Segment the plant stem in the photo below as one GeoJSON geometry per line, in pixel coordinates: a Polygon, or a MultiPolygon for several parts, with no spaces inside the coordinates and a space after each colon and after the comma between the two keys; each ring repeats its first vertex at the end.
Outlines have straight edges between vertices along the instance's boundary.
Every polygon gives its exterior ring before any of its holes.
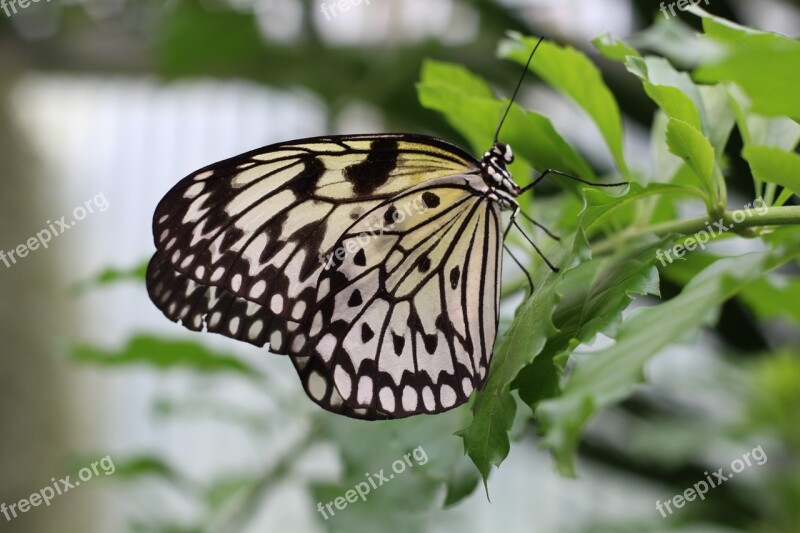
{"type": "Polygon", "coordinates": [[[725,212],[721,219],[714,220],[710,215],[706,215],[689,219],[670,221],[639,228],[634,227],[593,245],[592,250],[592,255],[599,255],[610,252],[619,244],[631,238],[646,234],[653,234],[661,236],[671,233],[677,233],[686,235],[696,233],[707,229],[709,224],[718,232],[718,228],[712,224],[719,222],[730,230],[778,225],[800,225],[800,206],[786,206],[784,207],[772,207],[765,210],[752,208],[725,212]]]}

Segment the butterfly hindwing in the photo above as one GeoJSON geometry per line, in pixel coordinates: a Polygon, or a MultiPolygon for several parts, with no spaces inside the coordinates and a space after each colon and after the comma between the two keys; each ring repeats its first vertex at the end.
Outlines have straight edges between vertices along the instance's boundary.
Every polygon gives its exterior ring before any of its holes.
{"type": "Polygon", "coordinates": [[[320,277],[314,316],[311,321],[305,355],[322,362],[327,376],[331,376],[344,405],[393,418],[444,411],[465,402],[473,390],[481,387],[487,374],[496,329],[502,236],[499,208],[480,193],[485,187],[479,175],[471,174],[439,179],[414,188],[374,207],[344,233],[334,248],[340,252],[320,277]]]}
{"type": "Polygon", "coordinates": [[[292,339],[299,329],[299,324],[276,316],[263,306],[233,295],[222,288],[200,284],[174,269],[161,253],[156,253],[149,263],[147,274],[147,288],[152,300],[170,320],[182,322],[184,326],[193,331],[208,331],[221,334],[259,347],[269,344],[271,352],[281,354],[286,354],[292,339]]]}

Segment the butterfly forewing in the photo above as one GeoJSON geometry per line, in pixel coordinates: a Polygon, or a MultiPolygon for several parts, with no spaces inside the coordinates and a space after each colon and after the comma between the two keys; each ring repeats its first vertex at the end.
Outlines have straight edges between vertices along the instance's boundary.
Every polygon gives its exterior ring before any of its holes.
{"type": "MultiPolygon", "coordinates": [[[[331,376],[346,407],[382,413],[391,418],[444,411],[466,401],[473,390],[481,387],[486,376],[496,329],[498,297],[497,285],[501,256],[500,209],[479,192],[485,187],[478,174],[441,178],[406,192],[376,206],[345,232],[335,248],[347,252],[338,256],[320,276],[316,306],[304,355],[321,360],[325,367],[314,372],[331,376]]],[[[321,380],[312,371],[307,379],[321,380]]]]}
{"type": "Polygon", "coordinates": [[[206,167],[179,182],[162,200],[156,210],[153,227],[157,249],[175,270],[204,285],[222,287],[231,294],[265,306],[276,316],[299,322],[305,321],[313,303],[317,279],[325,258],[344,229],[378,202],[427,180],[473,169],[476,163],[468,155],[446,143],[422,137],[390,135],[310,139],[275,145],[206,167]]]}

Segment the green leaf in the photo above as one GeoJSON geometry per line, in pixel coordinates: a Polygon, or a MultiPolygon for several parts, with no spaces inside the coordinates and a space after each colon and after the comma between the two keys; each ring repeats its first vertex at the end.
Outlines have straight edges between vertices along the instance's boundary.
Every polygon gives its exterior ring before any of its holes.
{"type": "Polygon", "coordinates": [[[709,141],[703,134],[691,125],[683,121],[675,119],[670,119],[667,128],[667,141],[671,152],[684,160],[690,167],[699,179],[701,184],[711,197],[716,197],[713,182],[713,174],[715,162],[714,150],[709,141]]]}
{"type": "Polygon", "coordinates": [[[700,86],[699,90],[702,102],[702,106],[706,120],[703,131],[714,148],[718,158],[724,157],[725,150],[736,122],[734,112],[730,104],[725,87],[720,85],[700,86]]]}
{"type": "MultiPolygon", "coordinates": [[[[422,80],[417,87],[420,102],[424,107],[441,112],[452,126],[468,140],[474,153],[482,153],[491,146],[495,128],[507,104],[485,94],[486,83],[462,68],[433,61],[425,61],[422,71],[422,80]],[[455,78],[448,77],[455,72],[455,78]]],[[[502,139],[514,148],[516,154],[540,170],[554,168],[589,179],[596,179],[593,171],[583,158],[557,133],[549,119],[536,113],[524,111],[514,104],[502,129],[502,139]]],[[[525,170],[518,167],[512,170],[518,175],[524,175],[525,170]]]]}
{"type": "Polygon", "coordinates": [[[607,33],[596,38],[592,41],[593,45],[608,59],[624,63],[628,56],[639,56],[639,52],[621,40],[615,38],[607,33]]]}
{"type": "MultiPolygon", "coordinates": [[[[631,178],[624,155],[622,118],[616,100],[603,79],[599,70],[585,54],[571,47],[562,47],[550,41],[543,41],[530,68],[550,85],[570,97],[592,118],[608,146],[621,173],[627,179],[631,178]]],[[[502,41],[499,50],[499,56],[513,59],[523,66],[538,39],[511,33],[512,40],[502,41]]]]}
{"type": "Polygon", "coordinates": [[[792,322],[796,325],[800,325],[800,284],[800,280],[791,281],[780,279],[775,280],[769,279],[762,279],[755,283],[753,287],[743,293],[742,299],[753,311],[759,319],[765,321],[777,319],[783,319],[792,322]]]}
{"type": "Polygon", "coordinates": [[[629,37],[628,41],[638,49],[645,49],[663,56],[673,63],[682,66],[693,66],[719,56],[721,46],[716,42],[701,38],[695,29],[676,17],[668,20],[659,14],[655,24],[629,37]]]}
{"type": "Polygon", "coordinates": [[[717,40],[732,43],[736,43],[752,35],[761,34],[766,33],[737,24],[733,22],[711,14],[698,6],[694,5],[686,10],[702,18],[702,23],[703,29],[706,35],[717,40]]]}
{"type": "Polygon", "coordinates": [[[495,98],[491,88],[487,82],[478,76],[474,74],[462,65],[432,60],[426,60],[422,66],[421,82],[432,84],[440,83],[468,97],[476,97],[494,100],[495,98]]]}
{"type": "Polygon", "coordinates": [[[749,163],[755,177],[764,182],[775,183],[791,190],[796,194],[800,195],[800,157],[797,153],[784,151],[778,148],[763,146],[748,146],[743,151],[743,156],[749,163]]]}
{"type": "Polygon", "coordinates": [[[229,372],[256,378],[259,373],[232,355],[220,354],[209,350],[197,343],[185,341],[170,341],[147,335],[132,337],[124,347],[116,351],[88,345],[79,345],[72,347],[69,355],[75,362],[111,367],[138,365],[146,365],[161,370],[183,368],[202,373],[229,372]]]}
{"type": "MultiPolygon", "coordinates": [[[[787,279],[783,276],[776,275],[768,277],[764,277],[754,282],[742,291],[739,296],[740,301],[747,305],[759,320],[764,321],[782,319],[800,325],[800,308],[797,304],[800,299],[800,280],[787,279]]],[[[673,262],[661,269],[662,277],[680,285],[686,285],[701,271],[722,258],[708,253],[694,253],[686,256],[683,260],[673,262]]]]}
{"type": "Polygon", "coordinates": [[[670,117],[680,120],[689,124],[699,131],[702,130],[702,123],[698,109],[692,100],[687,96],[678,88],[660,85],[653,85],[645,80],[644,87],[646,92],[655,103],[670,117]]]}
{"type": "Polygon", "coordinates": [[[770,146],[789,151],[794,150],[800,141],[800,124],[786,117],[771,118],[752,113],[752,104],[748,96],[735,85],[729,85],[727,89],[730,105],[735,114],[736,120],[745,145],[770,146]]]}
{"type": "Polygon", "coordinates": [[[626,63],[627,70],[641,79],[649,96],[670,116],[687,122],[700,131],[704,131],[707,119],[701,94],[698,88],[686,73],[677,71],[666,59],[649,56],[644,58],[636,57],[629,57],[626,63]]]}
{"type": "Polygon", "coordinates": [[[693,279],[678,296],[657,306],[641,309],[621,324],[615,345],[609,348],[575,358],[575,367],[565,386],[562,395],[542,402],[537,411],[545,437],[544,442],[554,453],[560,471],[567,475],[574,475],[573,457],[582,431],[598,411],[626,399],[644,379],[644,365],[665,347],[693,335],[702,328],[715,323],[720,305],[743,290],[766,273],[798,256],[800,252],[800,233],[793,231],[794,235],[785,235],[782,244],[769,251],[724,259],[716,262],[693,279]]]}
{"type": "Polygon", "coordinates": [[[621,209],[634,207],[636,203],[645,198],[660,195],[669,195],[692,196],[705,199],[705,196],[701,190],[682,186],[656,183],[651,183],[646,188],[632,182],[627,193],[623,196],[618,197],[612,196],[603,191],[589,189],[585,190],[589,206],[585,211],[582,219],[584,228],[588,233],[603,225],[621,209]]]}
{"type": "Polygon", "coordinates": [[[797,97],[797,88],[800,84],[800,43],[776,34],[755,34],[742,39],[724,59],[698,68],[695,72],[695,78],[704,83],[728,81],[734,82],[741,86],[752,99],[754,112],[770,116],[787,116],[800,122],[800,101],[797,97]]]}
{"type": "Polygon", "coordinates": [[[650,140],[651,150],[655,164],[654,174],[652,181],[667,183],[673,182],[676,176],[680,170],[686,168],[686,163],[680,158],[671,153],[668,146],[666,138],[666,134],[669,118],[662,110],[658,110],[655,115],[651,129],[651,136],[650,140]]]}
{"type": "Polygon", "coordinates": [[[647,238],[605,258],[584,263],[568,273],[560,283],[557,291],[560,296],[559,304],[553,314],[553,321],[558,332],[548,339],[545,347],[532,364],[521,371],[512,388],[518,388],[521,399],[533,409],[540,401],[557,395],[563,366],[560,362],[579,344],[590,342],[597,333],[604,332],[611,334],[610,327],[616,323],[622,312],[632,302],[634,295],[659,294],[658,274],[654,265],[657,250],[670,245],[673,238],[656,239],[647,238]]]}

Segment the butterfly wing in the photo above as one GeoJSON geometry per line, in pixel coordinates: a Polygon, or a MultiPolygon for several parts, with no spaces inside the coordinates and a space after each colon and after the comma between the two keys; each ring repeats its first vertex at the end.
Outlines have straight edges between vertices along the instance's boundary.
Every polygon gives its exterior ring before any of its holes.
{"type": "Polygon", "coordinates": [[[466,402],[473,390],[482,387],[487,374],[497,327],[502,249],[502,224],[499,206],[480,193],[486,189],[480,176],[475,173],[433,180],[376,205],[346,231],[334,246],[342,251],[320,276],[316,303],[303,354],[317,366],[302,376],[309,396],[327,409],[331,396],[352,409],[357,416],[398,418],[423,413],[439,413],[466,402]]]}
{"type": "MultiPolygon", "coordinates": [[[[160,202],[154,214],[153,231],[157,250],[147,277],[151,299],[171,320],[180,320],[191,329],[199,330],[219,313],[217,332],[262,346],[276,330],[286,333],[290,323],[305,323],[315,302],[316,284],[327,255],[344,230],[370,208],[382,201],[426,181],[476,168],[477,162],[458,147],[431,137],[397,134],[313,138],[272,145],[205,167],[179,182],[160,202]],[[247,336],[242,308],[247,301],[262,307],[265,335],[247,336]],[[194,294],[191,310],[185,310],[187,289],[194,294]],[[168,290],[175,283],[182,285],[182,290],[168,290]],[[232,298],[234,303],[225,310],[226,303],[232,298]]],[[[284,335],[282,342],[272,343],[274,352],[289,353],[291,347],[284,335]]]]}

